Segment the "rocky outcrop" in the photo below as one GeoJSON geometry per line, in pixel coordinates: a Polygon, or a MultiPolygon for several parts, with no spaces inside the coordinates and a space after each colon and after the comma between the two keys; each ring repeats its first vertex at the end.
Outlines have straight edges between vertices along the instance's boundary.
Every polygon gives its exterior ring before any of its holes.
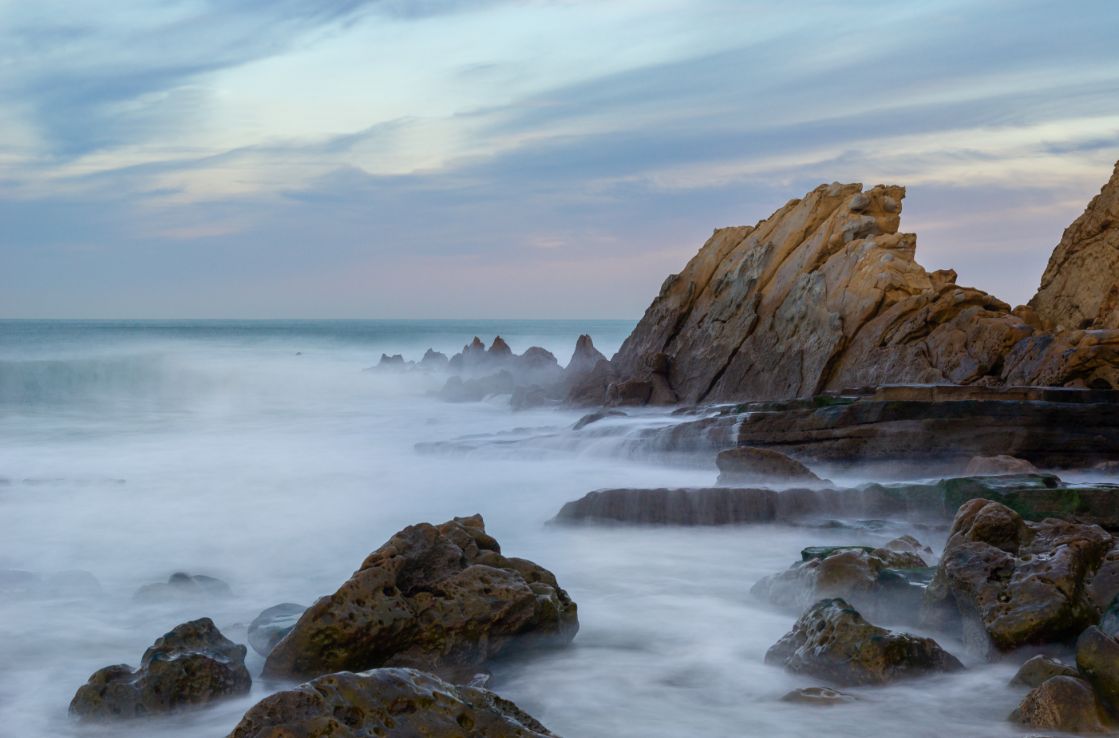
{"type": "Polygon", "coordinates": [[[776,606],[800,612],[822,599],[839,597],[873,620],[894,622],[914,620],[912,615],[919,610],[924,592],[924,585],[932,575],[927,563],[916,551],[921,547],[914,539],[907,537],[880,548],[858,547],[829,547],[821,550],[807,549],[802,553],[802,560],[786,570],[759,580],[750,590],[753,595],[776,606]],[[894,548],[904,548],[909,550],[899,551],[894,548]]]}
{"type": "Polygon", "coordinates": [[[720,472],[718,479],[718,484],[742,484],[771,482],[786,483],[821,482],[820,478],[803,464],[774,449],[741,446],[718,453],[716,460],[716,465],[720,472]]]}
{"type": "MultiPolygon", "coordinates": [[[[752,487],[655,488],[647,489],[622,488],[598,490],[565,504],[556,517],[560,523],[605,522],[656,525],[717,525],[772,522],[793,523],[839,518],[887,518],[920,522],[942,522],[951,520],[962,503],[975,499],[998,500],[1029,521],[1054,517],[1100,525],[1111,530],[1119,530],[1119,485],[1067,485],[1052,474],[1027,475],[948,478],[934,482],[867,484],[851,488],[793,488],[780,490],[752,487]]],[[[1097,580],[1109,580],[1119,589],[1119,571],[1111,571],[1112,563],[1097,580]]]]}
{"type": "Polygon", "coordinates": [[[251,677],[244,664],[247,648],[227,640],[207,617],[180,625],[155,641],[143,655],[138,670],[126,665],[109,666],[94,673],[75,695],[69,708],[72,715],[85,720],[102,720],[138,718],[200,706],[219,699],[247,693],[251,686],[251,677]]]}
{"type": "Polygon", "coordinates": [[[577,606],[557,583],[553,574],[532,562],[503,556],[497,542],[486,533],[481,516],[455,519],[441,525],[419,524],[403,529],[370,556],[337,592],[314,603],[270,652],[263,673],[275,677],[309,678],[336,671],[369,669],[386,666],[417,667],[457,680],[468,680],[495,657],[534,646],[567,644],[578,630],[577,606]]]}
{"type": "Polygon", "coordinates": [[[932,639],[897,633],[870,624],[843,599],[827,599],[817,603],[798,620],[793,629],[768,651],[765,657],[766,663],[782,666],[793,673],[810,675],[840,686],[885,684],[899,679],[960,670],[963,666],[955,657],[945,651],[932,639]]]}
{"type": "Polygon", "coordinates": [[[1046,326],[1061,329],[1119,329],[1119,164],[1117,164],[1111,179],[1090,203],[1084,213],[1066,229],[1060,242],[1052,254],[1042,278],[1039,290],[1030,302],[1030,306],[1046,326]]]}
{"type": "Polygon", "coordinates": [[[267,697],[247,712],[227,738],[365,738],[371,736],[409,738],[423,736],[469,736],[473,738],[543,738],[554,734],[511,702],[483,689],[450,684],[432,675],[406,668],[382,668],[360,673],[343,672],[320,677],[291,690],[280,692],[267,697]]]}
{"type": "MultiPolygon", "coordinates": [[[[611,364],[616,386],[664,379],[664,389],[687,403],[805,398],[828,390],[897,383],[1114,387],[1119,381],[1119,331],[1045,331],[1028,310],[1012,311],[1009,305],[980,290],[958,286],[952,270],[928,272],[915,261],[916,235],[899,232],[903,187],[823,184],[802,198],[791,201],[754,227],[719,228],[679,275],[671,275],[611,364]]],[[[1073,275],[1067,280],[1049,276],[1036,303],[1046,312],[1044,295],[1060,293],[1065,282],[1078,284],[1105,306],[1090,305],[1094,315],[1109,310],[1119,253],[1111,242],[1114,222],[1112,200],[1103,195],[1065,239],[1081,247],[1068,247],[1053,271],[1073,275]],[[1096,282],[1076,281],[1077,270],[1065,265],[1079,258],[1099,272],[1096,282]],[[1103,268],[1073,253],[1090,254],[1106,248],[1110,266],[1103,268]]]]}
{"type": "Polygon", "coordinates": [[[1113,538],[1100,527],[1050,519],[1033,524],[1002,504],[977,498],[960,506],[936,573],[926,592],[924,620],[930,627],[958,632],[973,651],[986,655],[1027,645],[1068,640],[1099,620],[1101,609],[1115,596],[1114,567],[1113,538]]]}

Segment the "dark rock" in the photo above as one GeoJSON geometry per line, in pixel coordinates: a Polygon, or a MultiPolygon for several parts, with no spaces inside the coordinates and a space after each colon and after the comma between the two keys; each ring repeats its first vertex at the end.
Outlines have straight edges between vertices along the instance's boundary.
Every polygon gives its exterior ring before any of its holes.
{"type": "Polygon", "coordinates": [[[1076,649],[1076,660],[1079,671],[1090,683],[1103,704],[1113,710],[1119,712],[1119,642],[1095,626],[1090,626],[1078,637],[1076,649]]]}
{"type": "Polygon", "coordinates": [[[429,348],[425,353],[418,365],[421,369],[436,371],[444,371],[448,368],[449,360],[446,354],[434,350],[429,348]]]}
{"type": "Polygon", "coordinates": [[[1109,732],[1103,710],[1091,688],[1084,680],[1069,676],[1054,676],[1029,692],[1018,707],[1009,716],[1010,721],[1035,729],[1056,730],[1071,733],[1100,733],[1109,732]]]}
{"type": "Polygon", "coordinates": [[[613,384],[616,374],[610,362],[603,359],[597,362],[591,369],[574,374],[566,374],[566,379],[569,387],[565,400],[567,404],[574,406],[602,406],[605,402],[608,388],[613,384]]]}
{"type": "Polygon", "coordinates": [[[507,343],[500,336],[496,336],[487,352],[488,358],[492,359],[501,360],[509,359],[513,356],[513,352],[507,343]]]}
{"type": "Polygon", "coordinates": [[[765,658],[766,663],[782,666],[793,673],[810,675],[840,685],[884,684],[898,679],[963,669],[959,661],[931,639],[895,633],[868,623],[858,612],[842,599],[827,599],[817,603],[798,620],[793,629],[768,651],[765,658]]]}
{"type": "Polygon", "coordinates": [[[984,475],[1023,474],[1035,473],[1039,470],[1028,461],[1004,454],[993,456],[975,456],[970,459],[965,469],[964,473],[971,476],[984,475]]]}
{"type": "Polygon", "coordinates": [[[1099,627],[1104,633],[1113,638],[1119,638],[1119,596],[1116,596],[1104,612],[1099,623],[1099,627]]]}
{"type": "Polygon", "coordinates": [[[639,406],[648,404],[654,388],[652,382],[647,380],[628,380],[628,381],[610,384],[607,390],[606,399],[606,404],[618,406],[629,406],[634,405],[639,406]]]}
{"type": "Polygon", "coordinates": [[[244,664],[246,648],[225,638],[207,617],[178,626],[157,640],[143,655],[139,670],[123,665],[110,666],[95,672],[77,692],[70,705],[70,714],[85,720],[137,718],[200,706],[219,699],[248,693],[252,680],[244,664]]]}
{"type": "Polygon", "coordinates": [[[540,347],[532,346],[525,350],[517,359],[517,365],[520,370],[525,372],[554,371],[559,372],[559,365],[555,356],[550,352],[540,347]]]}
{"type": "Polygon", "coordinates": [[[924,621],[932,627],[960,630],[969,647],[984,655],[1025,645],[1067,640],[1098,620],[1099,606],[1093,599],[1087,584],[1114,544],[1112,537],[1099,527],[1049,519],[1036,523],[1026,523],[1017,513],[996,502],[978,499],[963,504],[955,517],[936,575],[926,591],[924,621]]]}
{"type": "Polygon", "coordinates": [[[1036,655],[1025,662],[1009,683],[1013,686],[1024,686],[1032,688],[1038,687],[1047,680],[1055,676],[1079,677],[1077,670],[1063,663],[1057,659],[1043,655],[1036,655]]]}
{"type": "Polygon", "coordinates": [[[337,592],[316,602],[269,654],[263,672],[272,677],[306,678],[341,670],[358,670],[387,666],[412,666],[459,679],[469,679],[495,657],[537,646],[567,644],[578,630],[577,608],[549,571],[531,562],[503,556],[496,541],[486,533],[480,515],[433,526],[425,523],[405,528],[372,554],[337,592]]]}
{"type": "Polygon", "coordinates": [[[580,430],[586,426],[609,417],[625,417],[626,413],[619,410],[614,409],[610,410],[603,410],[585,415],[578,420],[571,429],[575,430],[580,430]]]}
{"type": "Polygon", "coordinates": [[[262,656],[267,657],[275,645],[292,629],[299,618],[307,608],[302,605],[291,603],[283,603],[264,610],[252,621],[248,628],[248,637],[249,643],[256,652],[262,656]]]}
{"type": "Polygon", "coordinates": [[[820,478],[801,463],[776,450],[743,446],[719,452],[716,458],[716,464],[720,472],[718,480],[718,484],[747,484],[771,481],[784,482],[820,482],[820,478]]]}
{"type": "Polygon", "coordinates": [[[228,584],[217,578],[205,575],[193,575],[182,572],[176,572],[170,576],[166,583],[156,583],[142,586],[134,593],[134,600],[141,602],[154,602],[187,599],[208,599],[232,597],[232,592],[228,584]]]}
{"type": "Polygon", "coordinates": [[[565,368],[565,379],[569,384],[577,381],[584,375],[594,370],[600,361],[608,361],[606,357],[594,347],[592,339],[589,335],[584,334],[579,336],[571,358],[565,368]]]}
{"type": "Polygon", "coordinates": [[[781,697],[781,701],[814,706],[832,706],[851,703],[857,700],[854,696],[825,687],[809,687],[794,690],[781,697]]]}
{"type": "Polygon", "coordinates": [[[400,353],[392,356],[382,353],[377,369],[385,369],[402,370],[411,365],[411,362],[406,362],[404,358],[400,353]]]}
{"type": "Polygon", "coordinates": [[[298,687],[269,696],[248,711],[228,738],[365,738],[375,736],[394,738],[457,736],[476,738],[541,738],[554,735],[511,702],[483,689],[449,684],[432,675],[406,668],[383,668],[360,673],[341,672],[320,677],[298,687]]]}

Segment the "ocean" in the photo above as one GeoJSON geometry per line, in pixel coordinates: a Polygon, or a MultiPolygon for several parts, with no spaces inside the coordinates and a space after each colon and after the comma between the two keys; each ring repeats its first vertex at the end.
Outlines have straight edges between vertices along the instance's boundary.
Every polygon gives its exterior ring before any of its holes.
{"type": "MultiPolygon", "coordinates": [[[[476,335],[488,343],[499,334],[518,352],[538,344],[566,362],[580,333],[587,333],[610,356],[635,324],[631,321],[0,321],[0,736],[115,736],[153,738],[221,738],[250,706],[279,686],[256,679],[251,695],[171,717],[101,728],[77,725],[67,715],[68,701],[93,671],[109,664],[136,663],[153,640],[180,622],[208,615],[229,638],[244,644],[247,624],[263,609],[281,602],[309,603],[335,590],[372,551],[405,525],[481,513],[506,554],[531,559],[554,572],[579,606],[580,632],[572,647],[497,667],[491,687],[567,738],[702,736],[1016,736],[1004,719],[1021,696],[1006,687],[1012,664],[971,664],[967,674],[858,692],[859,702],[828,710],[783,703],[779,696],[814,682],[763,664],[764,653],[796,620],[751,598],[752,583],[791,564],[805,545],[881,542],[911,532],[939,551],[944,533],[889,525],[847,529],[769,526],[700,529],[549,526],[562,504],[600,487],[705,485],[714,482],[714,463],[635,455],[624,442],[636,430],[679,421],[660,410],[644,410],[604,421],[601,433],[574,434],[579,409],[510,410],[507,395],[470,403],[445,403],[432,395],[444,378],[417,372],[366,372],[386,352],[417,361],[429,346],[451,355],[476,335]],[[232,595],[201,600],[143,601],[135,592],[176,572],[209,575],[228,583],[232,595]],[[416,446],[467,439],[437,454],[416,446]]],[[[256,678],[263,659],[250,650],[248,665],[256,678]]]]}

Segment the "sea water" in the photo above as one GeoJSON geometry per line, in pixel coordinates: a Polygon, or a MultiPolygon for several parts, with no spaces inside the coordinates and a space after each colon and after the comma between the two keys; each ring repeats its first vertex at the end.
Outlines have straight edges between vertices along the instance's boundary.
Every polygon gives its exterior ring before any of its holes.
{"type": "MultiPolygon", "coordinates": [[[[431,395],[446,378],[420,372],[365,371],[385,352],[417,360],[429,346],[451,355],[477,334],[487,342],[500,333],[517,352],[539,344],[566,362],[579,333],[591,333],[602,352],[612,355],[634,324],[629,321],[16,321],[0,322],[0,736],[113,736],[161,738],[223,737],[250,706],[277,687],[256,679],[251,695],[182,714],[108,727],[76,725],[66,714],[70,698],[93,671],[106,665],[136,662],[153,640],[180,622],[208,615],[228,637],[244,644],[247,625],[261,610],[281,602],[309,603],[337,588],[369,553],[406,524],[480,513],[507,554],[531,559],[553,571],[579,606],[580,632],[571,647],[498,667],[491,686],[563,736],[574,737],[783,736],[1015,736],[1005,718],[1022,694],[1006,686],[1014,665],[969,663],[967,673],[852,691],[859,701],[828,709],[780,702],[783,693],[817,683],[762,663],[766,649],[789,629],[796,617],[754,600],[748,590],[757,579],[789,566],[806,544],[880,543],[908,531],[939,549],[944,533],[892,525],[874,529],[749,526],[722,528],[563,527],[547,524],[564,503],[600,487],[705,485],[715,480],[710,458],[690,463],[618,453],[617,434],[679,420],[651,410],[605,421],[605,433],[573,434],[579,410],[552,408],[513,412],[505,396],[474,403],[446,403],[431,395]],[[217,577],[230,585],[232,598],[138,602],[133,593],[178,571],[217,577]],[[465,438],[480,439],[430,454],[416,446],[465,438]]],[[[248,664],[255,677],[263,660],[250,650],[248,664]]],[[[944,646],[967,659],[958,643],[941,638],[944,646]]]]}

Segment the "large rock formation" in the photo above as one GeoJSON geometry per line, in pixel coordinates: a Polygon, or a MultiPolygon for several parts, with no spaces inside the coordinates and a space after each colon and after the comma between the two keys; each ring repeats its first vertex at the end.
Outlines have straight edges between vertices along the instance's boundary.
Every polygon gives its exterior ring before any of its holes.
{"type": "Polygon", "coordinates": [[[435,526],[426,523],[407,527],[370,555],[340,590],[315,602],[270,652],[263,669],[267,676],[307,678],[342,670],[356,671],[385,666],[417,667],[457,680],[468,680],[492,658],[528,646],[569,642],[578,630],[577,606],[558,585],[553,574],[530,561],[502,556],[498,543],[486,533],[481,517],[476,515],[435,526]]]}
{"type": "Polygon", "coordinates": [[[424,736],[459,736],[475,738],[542,738],[555,735],[513,703],[483,689],[449,684],[432,675],[411,669],[387,668],[360,673],[342,672],[321,677],[294,689],[273,694],[249,710],[227,738],[365,738],[371,736],[410,738],[424,736]]]}
{"type": "Polygon", "coordinates": [[[219,699],[247,693],[251,686],[251,677],[244,663],[247,648],[227,640],[208,617],[178,626],[155,641],[143,655],[138,670],[124,664],[105,667],[94,673],[75,695],[69,709],[71,714],[83,720],[107,720],[145,717],[203,705],[219,699]]]}
{"type": "MultiPolygon", "coordinates": [[[[641,397],[692,402],[808,397],[826,390],[891,383],[1006,384],[1111,387],[1119,383],[1119,331],[1044,331],[1030,310],[1016,310],[986,292],[956,285],[951,269],[929,273],[914,260],[916,236],[898,232],[903,187],[879,186],[864,192],[860,184],[820,185],[801,199],[794,199],[754,227],[719,228],[679,275],[672,274],[610,365],[616,378],[602,399],[641,397]]],[[[1111,207],[1105,204],[1067,239],[1092,244],[1111,207]]],[[[1112,285],[1116,270],[1104,270],[1112,285]]],[[[1046,284],[1065,284],[1053,276],[1046,284]]],[[[1094,294],[1096,284],[1083,287],[1094,294]]]]}
{"type": "Polygon", "coordinates": [[[1119,163],[1111,179],[1091,202],[1085,212],[1066,229],[1060,242],[1052,254],[1042,278],[1040,288],[1029,304],[1047,326],[1068,329],[1119,329],[1119,163]]]}

